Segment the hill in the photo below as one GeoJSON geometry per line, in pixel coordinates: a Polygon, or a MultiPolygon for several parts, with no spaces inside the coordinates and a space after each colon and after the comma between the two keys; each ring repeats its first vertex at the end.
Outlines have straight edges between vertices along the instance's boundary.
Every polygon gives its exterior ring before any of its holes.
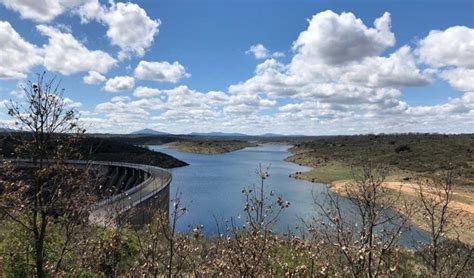
{"type": "MultiPolygon", "coordinates": [[[[136,146],[115,140],[106,138],[88,137],[84,137],[79,142],[77,147],[80,151],[81,159],[88,160],[105,161],[122,162],[135,163],[155,166],[165,168],[172,168],[186,166],[188,164],[169,155],[147,149],[142,147],[136,146]]],[[[6,158],[15,158],[14,149],[17,143],[14,136],[2,136],[0,133],[0,155],[6,158]]],[[[28,158],[28,153],[20,156],[22,158],[28,158]]]]}
{"type": "Polygon", "coordinates": [[[171,135],[168,133],[159,131],[147,128],[140,130],[131,133],[129,134],[136,135],[171,135]]]}
{"type": "Polygon", "coordinates": [[[234,133],[216,132],[211,132],[205,133],[193,132],[188,135],[197,136],[216,137],[244,137],[249,136],[249,135],[241,133],[234,133]]]}
{"type": "Polygon", "coordinates": [[[377,163],[384,163],[395,169],[416,173],[430,173],[439,171],[451,164],[462,169],[463,175],[467,179],[466,183],[470,184],[474,183],[474,134],[451,135],[431,134],[382,134],[380,135],[338,136],[331,136],[316,138],[311,138],[304,142],[297,142],[291,150],[293,154],[288,160],[299,164],[315,168],[311,171],[299,174],[301,178],[318,181],[329,182],[336,180],[352,177],[351,166],[360,166],[362,161],[368,158],[377,163]]]}

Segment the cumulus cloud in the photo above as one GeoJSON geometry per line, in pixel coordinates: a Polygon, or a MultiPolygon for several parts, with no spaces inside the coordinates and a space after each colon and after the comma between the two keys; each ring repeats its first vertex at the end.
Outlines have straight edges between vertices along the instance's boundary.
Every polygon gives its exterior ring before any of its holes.
{"type": "Polygon", "coordinates": [[[380,55],[386,48],[395,45],[395,36],[390,30],[391,18],[389,13],[387,12],[381,17],[375,20],[374,24],[374,28],[369,28],[359,19],[353,13],[342,13],[339,15],[331,11],[324,11],[313,16],[306,31],[302,32],[293,44],[293,50],[298,53],[294,59],[301,60],[305,60],[310,63],[313,62],[329,64],[340,64],[353,61],[358,61],[366,57],[380,55]]]}
{"type": "Polygon", "coordinates": [[[432,67],[432,71],[445,80],[455,89],[464,92],[474,92],[474,29],[463,26],[454,26],[443,31],[439,30],[432,31],[424,38],[419,41],[416,53],[419,57],[420,61],[432,67]]]}
{"type": "Polygon", "coordinates": [[[0,49],[0,79],[19,78],[25,78],[30,68],[43,62],[42,51],[36,46],[24,40],[14,29],[9,22],[4,21],[0,21],[0,42],[1,40],[0,49]]]}
{"type": "Polygon", "coordinates": [[[83,81],[87,84],[98,84],[104,82],[106,79],[106,77],[99,73],[95,71],[89,71],[87,75],[83,77],[83,81]]]}
{"type": "MultiPolygon", "coordinates": [[[[466,120],[474,115],[470,93],[464,93],[462,97],[450,99],[448,103],[431,106],[412,106],[402,100],[402,88],[428,85],[437,75],[447,80],[454,88],[466,92],[472,91],[471,70],[451,61],[449,68],[420,70],[418,62],[419,49],[412,50],[409,46],[403,46],[386,56],[381,54],[395,44],[395,38],[390,29],[390,15],[386,13],[374,22],[374,28],[369,28],[359,19],[349,13],[336,14],[332,12],[324,12],[314,16],[309,22],[308,28],[300,34],[293,44],[294,55],[289,63],[285,64],[273,59],[267,59],[257,66],[253,77],[230,86],[231,99],[244,95],[248,103],[255,103],[256,99],[261,98],[271,106],[271,101],[280,100],[288,104],[277,106],[279,102],[275,103],[278,112],[261,120],[247,118],[248,122],[254,121],[253,126],[270,124],[274,130],[313,129],[325,134],[403,131],[420,131],[422,125],[427,132],[442,128],[439,123],[457,123],[474,128],[474,120],[466,120]]],[[[232,122],[233,114],[242,120],[242,113],[249,113],[253,109],[240,105],[227,106],[223,109],[230,118],[225,120],[232,122]]],[[[447,132],[455,132],[456,128],[449,124],[443,129],[447,132]]],[[[258,113],[252,113],[253,117],[263,117],[258,113]]]]}
{"type": "Polygon", "coordinates": [[[6,7],[11,10],[18,12],[22,18],[31,19],[35,21],[44,22],[50,21],[67,10],[78,6],[86,2],[88,0],[0,0],[0,2],[6,7]]]}
{"type": "Polygon", "coordinates": [[[180,63],[176,61],[171,64],[165,61],[159,62],[140,61],[134,72],[136,78],[143,80],[149,80],[161,82],[170,82],[175,83],[181,78],[191,76],[186,71],[184,67],[180,63]]]}
{"type": "Polygon", "coordinates": [[[107,72],[112,66],[116,64],[116,60],[107,53],[99,50],[89,50],[80,42],[74,38],[72,34],[62,32],[56,28],[44,25],[38,25],[37,28],[42,34],[48,37],[48,44],[44,46],[44,65],[48,70],[57,71],[65,75],[68,75],[83,71],[95,71],[101,73],[107,72]]]}
{"type": "MultiPolygon", "coordinates": [[[[390,30],[390,14],[386,13],[381,17],[375,20],[374,28],[369,28],[351,13],[343,13],[339,15],[331,11],[326,11],[313,16],[307,29],[301,33],[293,44],[294,56],[289,64],[284,64],[273,59],[268,59],[257,66],[253,77],[245,81],[229,86],[229,92],[236,94],[255,94],[266,95],[272,98],[278,98],[291,97],[295,98],[318,97],[327,102],[353,101],[370,103],[373,96],[383,95],[404,87],[425,85],[431,82],[431,76],[418,68],[410,46],[403,46],[387,57],[378,55],[384,50],[395,43],[394,35],[390,30]]],[[[389,99],[397,98],[389,93],[389,99]]]]}
{"type": "MultiPolygon", "coordinates": [[[[281,53],[271,51],[261,44],[254,44],[246,53],[263,60],[257,65],[253,77],[228,86],[228,91],[211,91],[201,92],[183,85],[170,89],[160,89],[143,86],[135,87],[135,79],[175,83],[189,75],[179,62],[140,61],[131,76],[117,76],[107,80],[104,75],[117,61],[104,51],[91,50],[72,36],[71,31],[66,28],[38,25],[38,30],[49,39],[43,50],[27,42],[6,22],[0,22],[0,78],[23,78],[31,68],[44,62],[45,68],[67,74],[85,71],[89,73],[82,80],[88,84],[105,83],[103,89],[109,92],[133,91],[133,96],[114,96],[108,101],[97,105],[94,111],[86,113],[83,121],[91,125],[93,131],[113,130],[130,131],[143,127],[157,125],[173,132],[216,130],[256,133],[274,132],[283,133],[329,134],[406,131],[431,132],[465,132],[474,129],[474,74],[472,29],[460,26],[451,27],[443,31],[432,31],[413,48],[406,45],[394,50],[395,37],[391,30],[390,13],[385,13],[370,26],[351,13],[336,14],[330,10],[315,15],[309,20],[307,28],[295,37],[289,62],[277,61],[281,53]],[[434,78],[442,78],[463,94],[436,105],[413,106],[403,100],[402,88],[429,84],[434,78]],[[33,59],[22,59],[27,56],[33,59]]],[[[112,45],[119,46],[121,59],[131,55],[142,56],[152,43],[160,24],[159,20],[153,20],[137,4],[123,3],[101,5],[97,0],[89,0],[77,11],[84,22],[95,20],[107,26],[107,35],[112,45]]],[[[74,109],[80,107],[82,103],[67,99],[67,104],[74,109]]]]}
{"type": "Polygon", "coordinates": [[[170,89],[160,90],[143,87],[137,88],[136,92],[146,92],[137,100],[133,100],[128,97],[114,97],[108,102],[100,104],[96,107],[96,111],[107,115],[108,122],[118,122],[117,119],[122,119],[121,126],[126,124],[134,129],[138,126],[143,125],[144,121],[151,120],[165,125],[167,129],[171,129],[175,128],[180,131],[186,131],[182,129],[190,125],[198,129],[203,130],[215,127],[222,124],[222,121],[228,121],[234,123],[235,119],[252,118],[261,110],[266,109],[275,105],[276,101],[267,99],[259,96],[245,95],[232,96],[220,91],[199,92],[183,85],[170,89]],[[149,95],[147,90],[152,90],[149,95]],[[128,118],[127,113],[130,114],[128,118]]]}
{"type": "Polygon", "coordinates": [[[420,58],[424,63],[437,68],[447,66],[453,66],[469,68],[474,68],[474,29],[463,26],[454,26],[443,31],[437,30],[431,31],[427,37],[419,41],[419,44],[417,52],[420,58]]]}
{"type": "Polygon", "coordinates": [[[121,92],[131,90],[135,86],[135,82],[133,77],[127,76],[117,76],[115,77],[107,80],[107,81],[104,87],[104,90],[108,92],[121,92]]]}
{"type": "Polygon", "coordinates": [[[414,57],[409,46],[403,46],[388,57],[370,57],[365,59],[359,63],[353,65],[343,70],[344,72],[341,79],[373,87],[399,87],[422,86],[430,83],[430,77],[428,74],[422,73],[416,64],[414,57]]]}
{"type": "Polygon", "coordinates": [[[143,56],[147,48],[149,48],[154,41],[154,37],[158,32],[158,28],[161,23],[159,19],[154,20],[147,15],[146,11],[136,4],[128,2],[126,3],[117,3],[111,2],[110,8],[100,4],[98,0],[92,0],[80,7],[79,14],[83,22],[88,22],[92,19],[108,26],[107,35],[112,45],[120,46],[119,59],[122,60],[132,55],[143,56]]]}
{"type": "Polygon", "coordinates": [[[271,53],[264,45],[260,44],[254,44],[256,45],[252,45],[246,52],[246,54],[253,54],[256,59],[264,59],[273,57],[274,58],[284,57],[285,56],[284,53],[280,52],[277,52],[271,53]]]}
{"type": "Polygon", "coordinates": [[[147,98],[157,96],[161,93],[159,89],[147,87],[139,86],[134,90],[133,95],[136,97],[143,98],[147,98]]]}
{"type": "Polygon", "coordinates": [[[85,121],[94,123],[94,129],[97,125],[100,128],[108,130],[113,129],[113,130],[134,131],[141,127],[146,127],[145,123],[151,118],[151,112],[164,109],[163,101],[159,98],[145,98],[132,101],[129,97],[123,96],[117,96],[112,98],[109,102],[101,103],[96,106],[95,112],[101,114],[105,114],[106,118],[93,118],[85,121]],[[97,119],[101,119],[101,121],[97,121],[97,119]]]}
{"type": "Polygon", "coordinates": [[[452,87],[460,91],[467,92],[474,92],[474,69],[456,68],[457,69],[452,69],[444,71],[441,74],[442,78],[446,79],[452,87]]]}

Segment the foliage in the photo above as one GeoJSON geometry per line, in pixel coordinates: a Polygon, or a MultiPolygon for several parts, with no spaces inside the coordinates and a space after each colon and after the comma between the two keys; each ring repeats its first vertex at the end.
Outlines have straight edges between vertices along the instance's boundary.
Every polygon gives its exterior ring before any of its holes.
{"type": "MultiPolygon", "coordinates": [[[[380,135],[336,136],[320,137],[296,144],[292,151],[294,155],[288,160],[315,168],[322,167],[329,163],[336,162],[346,166],[345,173],[350,172],[350,166],[361,166],[364,160],[368,158],[375,162],[384,163],[393,168],[419,173],[431,174],[447,168],[450,163],[464,171],[464,183],[473,184],[474,176],[474,136],[470,134],[451,135],[433,134],[382,134],[380,135]]],[[[331,180],[344,179],[344,177],[335,177],[331,180]]]]}
{"type": "Polygon", "coordinates": [[[78,119],[74,110],[70,108],[64,98],[57,82],[53,79],[47,81],[44,74],[38,74],[36,82],[29,81],[23,85],[25,101],[19,103],[11,101],[8,107],[8,112],[15,120],[18,127],[29,132],[24,138],[21,133],[15,148],[15,154],[29,153],[30,167],[21,166],[26,162],[6,161],[1,163],[0,188],[0,211],[13,221],[19,224],[30,234],[33,244],[33,262],[36,277],[44,277],[48,271],[59,272],[63,260],[75,231],[87,219],[89,206],[95,202],[91,192],[93,181],[88,167],[81,169],[71,166],[65,161],[77,154],[75,146],[77,140],[85,131],[78,126],[78,119]],[[57,256],[48,257],[47,246],[48,238],[51,234],[51,223],[62,217],[64,236],[63,245],[57,256]]]}
{"type": "MultiPolygon", "coordinates": [[[[89,135],[85,135],[77,140],[75,147],[79,153],[72,157],[77,159],[81,158],[87,160],[124,162],[150,165],[165,168],[170,168],[186,166],[186,163],[168,155],[141,147],[128,144],[120,141],[115,138],[103,138],[93,137],[89,135]]],[[[15,146],[19,144],[22,139],[32,136],[26,133],[13,133],[9,135],[0,134],[0,154],[7,158],[14,158],[18,156],[22,158],[30,158],[29,153],[23,153],[19,154],[15,153],[15,146]]]]}

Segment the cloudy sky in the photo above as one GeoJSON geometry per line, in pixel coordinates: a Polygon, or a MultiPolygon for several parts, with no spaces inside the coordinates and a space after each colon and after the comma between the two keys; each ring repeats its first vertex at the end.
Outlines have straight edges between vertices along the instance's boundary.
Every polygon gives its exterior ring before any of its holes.
{"type": "Polygon", "coordinates": [[[173,133],[186,133],[197,131],[245,132],[250,134],[273,133],[313,135],[412,132],[473,133],[474,127],[474,1],[447,0],[443,1],[386,1],[376,0],[351,1],[253,0],[228,1],[158,0],[122,2],[91,0],[0,0],[0,126],[12,125],[3,104],[10,99],[22,102],[21,83],[44,70],[61,78],[68,104],[80,111],[83,124],[90,132],[126,133],[146,127],[173,133]]]}

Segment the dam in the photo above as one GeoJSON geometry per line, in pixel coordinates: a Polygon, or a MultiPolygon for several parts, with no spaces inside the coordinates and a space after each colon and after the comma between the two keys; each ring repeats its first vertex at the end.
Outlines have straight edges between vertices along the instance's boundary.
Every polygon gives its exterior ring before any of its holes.
{"type": "MultiPolygon", "coordinates": [[[[98,192],[103,192],[108,191],[109,194],[99,194],[98,200],[91,209],[89,220],[93,223],[104,226],[118,224],[124,222],[139,226],[147,223],[150,221],[154,211],[169,212],[169,187],[172,180],[172,175],[168,170],[158,167],[146,165],[120,162],[98,161],[68,160],[65,164],[70,164],[81,168],[92,167],[101,178],[101,180],[97,185],[98,192]]],[[[26,159],[16,159],[11,161],[18,167],[23,168],[32,167],[33,161],[26,159]]]]}

